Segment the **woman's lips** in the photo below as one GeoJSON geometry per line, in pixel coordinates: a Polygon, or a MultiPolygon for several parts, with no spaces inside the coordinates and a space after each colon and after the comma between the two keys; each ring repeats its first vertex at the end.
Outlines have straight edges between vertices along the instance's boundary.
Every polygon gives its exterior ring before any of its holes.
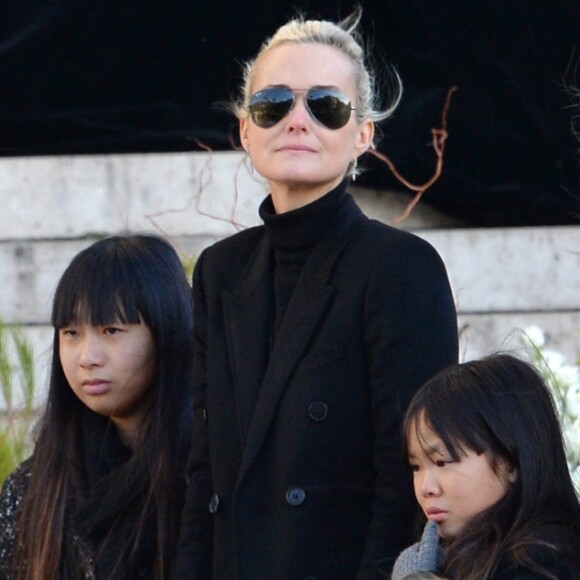
{"type": "Polygon", "coordinates": [[[301,152],[306,152],[311,153],[316,151],[312,148],[305,145],[295,144],[291,144],[289,145],[285,145],[279,148],[278,151],[301,152]]]}

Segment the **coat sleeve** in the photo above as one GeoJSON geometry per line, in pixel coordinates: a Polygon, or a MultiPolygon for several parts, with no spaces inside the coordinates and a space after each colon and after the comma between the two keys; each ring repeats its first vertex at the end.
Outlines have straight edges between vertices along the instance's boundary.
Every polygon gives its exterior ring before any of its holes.
{"type": "Polygon", "coordinates": [[[210,467],[208,435],[206,427],[206,340],[207,312],[202,284],[202,266],[204,254],[197,261],[193,277],[194,323],[194,393],[193,398],[194,410],[192,444],[188,466],[188,483],[182,521],[178,551],[176,571],[176,579],[189,580],[199,579],[204,580],[211,579],[212,559],[213,523],[208,507],[213,488],[210,467]]]}
{"type": "Polygon", "coordinates": [[[415,236],[401,235],[388,253],[377,259],[367,287],[364,305],[364,345],[371,391],[374,426],[374,465],[376,473],[376,496],[358,580],[384,577],[389,573],[398,554],[412,542],[412,529],[417,511],[412,485],[412,477],[401,442],[401,425],[406,408],[417,389],[428,379],[442,369],[457,362],[458,354],[458,338],[456,310],[445,266],[436,251],[425,241],[415,236]]]}

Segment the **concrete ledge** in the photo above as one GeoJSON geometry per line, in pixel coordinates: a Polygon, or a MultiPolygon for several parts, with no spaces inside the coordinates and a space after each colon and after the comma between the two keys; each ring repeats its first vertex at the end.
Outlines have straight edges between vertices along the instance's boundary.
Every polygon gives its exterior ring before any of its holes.
{"type": "MultiPolygon", "coordinates": [[[[445,261],[454,291],[459,313],[466,314],[543,312],[580,312],[580,228],[570,227],[548,228],[477,229],[465,230],[422,230],[416,233],[434,245],[445,261]]],[[[0,279],[6,281],[0,288],[0,315],[5,321],[37,324],[47,322],[53,292],[59,277],[74,255],[97,238],[92,237],[79,240],[17,241],[0,242],[0,279]]],[[[170,239],[182,255],[196,255],[212,240],[204,236],[178,236],[170,239]]]]}
{"type": "MultiPolygon", "coordinates": [[[[469,360],[499,349],[519,349],[518,332],[533,324],[540,326],[547,333],[548,347],[560,352],[571,362],[580,354],[580,294],[576,291],[580,286],[580,258],[575,248],[580,248],[580,230],[572,227],[528,228],[481,230],[424,230],[417,232],[436,247],[446,263],[457,303],[461,336],[461,359],[469,360]]],[[[60,275],[75,254],[93,242],[96,237],[78,240],[20,241],[0,242],[0,278],[6,282],[0,287],[0,315],[5,322],[29,325],[27,331],[33,343],[37,367],[38,384],[47,385],[46,369],[49,363],[52,332],[47,325],[54,291],[60,275]]],[[[200,236],[180,236],[172,240],[178,251],[185,255],[195,255],[212,240],[200,236]]]]}
{"type": "MultiPolygon", "coordinates": [[[[61,275],[76,254],[94,242],[99,237],[87,237],[82,239],[16,241],[0,242],[0,279],[6,282],[0,286],[0,318],[7,323],[44,324],[49,321],[53,295],[61,275]]],[[[190,236],[171,239],[179,253],[184,256],[197,255],[203,247],[214,240],[199,236],[190,236]]]]}
{"type": "Polygon", "coordinates": [[[580,327],[580,312],[563,311],[565,312],[492,313],[474,315],[459,314],[460,345],[460,360],[472,360],[499,350],[519,353],[522,349],[520,338],[525,328],[534,325],[539,327],[544,331],[546,342],[545,348],[559,352],[571,363],[577,360],[580,355],[580,335],[577,331],[580,327]]]}
{"type": "Polygon", "coordinates": [[[573,226],[559,227],[433,230],[417,232],[435,246],[445,261],[456,297],[458,311],[465,313],[547,311],[580,311],[580,228],[573,226]]]}
{"type": "MultiPolygon", "coordinates": [[[[264,181],[249,169],[244,152],[202,153],[189,153],[68,156],[60,157],[0,158],[0,197],[3,201],[3,210],[0,214],[0,239],[14,240],[75,238],[116,233],[120,231],[157,230],[171,236],[198,235],[215,240],[233,234],[239,229],[259,223],[257,207],[268,191],[264,181]]],[[[352,186],[362,209],[384,221],[394,218],[402,211],[410,196],[352,186]]],[[[417,207],[410,218],[401,226],[407,229],[426,227],[446,227],[459,224],[423,204],[417,207]]]]}
{"type": "Polygon", "coordinates": [[[196,233],[217,239],[236,232],[238,228],[254,225],[258,219],[255,208],[265,194],[265,185],[253,177],[246,164],[244,153],[231,152],[215,154],[207,153],[77,156],[0,159],[0,197],[3,201],[3,210],[0,214],[0,235],[2,239],[16,240],[29,239],[71,238],[145,229],[155,229],[173,236],[196,233]]]}

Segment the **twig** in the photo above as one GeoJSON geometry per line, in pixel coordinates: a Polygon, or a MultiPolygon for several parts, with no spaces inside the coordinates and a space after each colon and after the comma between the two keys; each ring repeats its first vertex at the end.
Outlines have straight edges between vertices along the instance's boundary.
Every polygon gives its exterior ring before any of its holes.
{"type": "Polygon", "coordinates": [[[433,175],[428,181],[421,185],[417,185],[413,184],[403,177],[396,168],[393,162],[385,155],[375,150],[368,151],[386,164],[397,179],[406,187],[415,193],[414,197],[407,205],[403,211],[390,222],[391,225],[396,225],[407,219],[426,191],[435,183],[442,173],[443,163],[443,158],[446,140],[448,136],[447,127],[447,117],[450,105],[452,95],[457,90],[457,86],[452,86],[448,91],[444,107],[442,113],[441,128],[431,128],[432,138],[432,142],[437,158],[436,167],[433,175]]]}

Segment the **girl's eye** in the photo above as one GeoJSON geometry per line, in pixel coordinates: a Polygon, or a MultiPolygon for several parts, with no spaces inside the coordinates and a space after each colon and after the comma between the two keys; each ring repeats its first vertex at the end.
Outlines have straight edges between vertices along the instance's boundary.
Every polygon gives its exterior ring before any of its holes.
{"type": "Polygon", "coordinates": [[[61,336],[72,337],[79,335],[77,334],[79,333],[75,330],[71,328],[64,328],[60,330],[60,332],[61,336]]]}
{"type": "Polygon", "coordinates": [[[452,460],[437,460],[436,459],[435,464],[437,467],[444,467],[450,464],[454,463],[454,461],[452,460]]]}
{"type": "Polygon", "coordinates": [[[103,331],[104,333],[105,334],[110,336],[118,334],[124,331],[122,330],[124,329],[114,326],[110,326],[112,327],[105,327],[103,331]]]}

